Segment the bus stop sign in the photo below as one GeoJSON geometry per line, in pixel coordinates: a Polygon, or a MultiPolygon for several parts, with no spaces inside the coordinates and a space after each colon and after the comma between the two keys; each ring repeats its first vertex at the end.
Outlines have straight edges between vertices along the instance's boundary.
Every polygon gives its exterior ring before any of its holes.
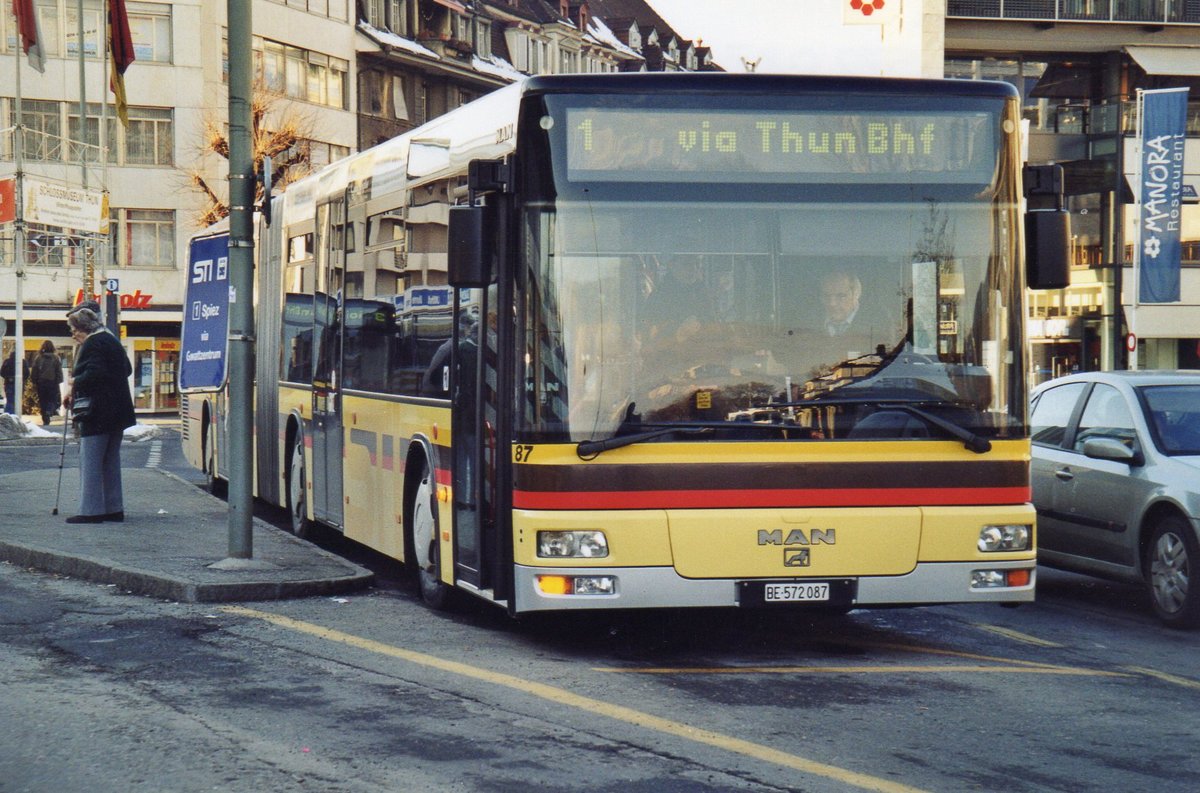
{"type": "Polygon", "coordinates": [[[228,233],[194,239],[190,242],[186,291],[184,303],[181,346],[182,350],[179,369],[179,387],[182,392],[217,391],[224,387],[227,377],[229,313],[229,280],[228,233]]]}

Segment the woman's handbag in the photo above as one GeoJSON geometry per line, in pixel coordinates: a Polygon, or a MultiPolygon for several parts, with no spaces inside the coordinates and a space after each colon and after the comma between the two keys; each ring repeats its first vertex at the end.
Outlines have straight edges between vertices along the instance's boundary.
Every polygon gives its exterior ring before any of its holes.
{"type": "Polygon", "coordinates": [[[71,406],[71,411],[75,421],[84,420],[90,418],[93,406],[92,398],[89,396],[81,396],[73,399],[71,406]]]}

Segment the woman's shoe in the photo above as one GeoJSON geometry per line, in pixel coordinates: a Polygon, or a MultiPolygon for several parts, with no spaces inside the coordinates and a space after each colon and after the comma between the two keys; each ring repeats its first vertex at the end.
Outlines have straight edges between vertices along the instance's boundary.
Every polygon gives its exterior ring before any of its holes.
{"type": "Polygon", "coordinates": [[[110,522],[123,522],[124,518],[124,510],[110,513],[100,516],[102,520],[110,522]]]}
{"type": "Polygon", "coordinates": [[[66,518],[65,522],[69,524],[84,524],[99,523],[104,521],[106,517],[105,515],[77,515],[66,518]]]}

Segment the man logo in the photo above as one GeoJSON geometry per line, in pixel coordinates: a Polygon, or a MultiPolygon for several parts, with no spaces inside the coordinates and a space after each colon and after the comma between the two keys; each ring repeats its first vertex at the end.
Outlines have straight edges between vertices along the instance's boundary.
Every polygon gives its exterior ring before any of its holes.
{"type": "Polygon", "coordinates": [[[786,548],[784,551],[784,567],[806,567],[810,566],[810,551],[806,548],[786,548]]]}
{"type": "Polygon", "coordinates": [[[813,529],[808,535],[802,530],[798,529],[790,530],[785,539],[782,530],[758,530],[758,546],[773,545],[793,546],[797,545],[804,546],[826,544],[832,545],[836,543],[836,529],[813,529]]]}
{"type": "Polygon", "coordinates": [[[770,530],[759,530],[757,541],[759,546],[773,545],[784,546],[783,566],[788,567],[809,567],[811,563],[811,554],[808,546],[826,544],[831,545],[836,544],[836,529],[813,529],[807,533],[800,529],[791,529],[785,537],[782,529],[770,530]]]}

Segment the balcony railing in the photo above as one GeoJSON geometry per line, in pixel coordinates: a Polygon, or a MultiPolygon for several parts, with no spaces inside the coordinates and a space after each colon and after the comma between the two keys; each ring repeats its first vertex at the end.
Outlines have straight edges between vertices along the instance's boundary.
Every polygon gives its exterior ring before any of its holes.
{"type": "Polygon", "coordinates": [[[1015,20],[1116,22],[1150,24],[1200,24],[1200,0],[948,0],[947,17],[999,18],[1015,20]]]}

